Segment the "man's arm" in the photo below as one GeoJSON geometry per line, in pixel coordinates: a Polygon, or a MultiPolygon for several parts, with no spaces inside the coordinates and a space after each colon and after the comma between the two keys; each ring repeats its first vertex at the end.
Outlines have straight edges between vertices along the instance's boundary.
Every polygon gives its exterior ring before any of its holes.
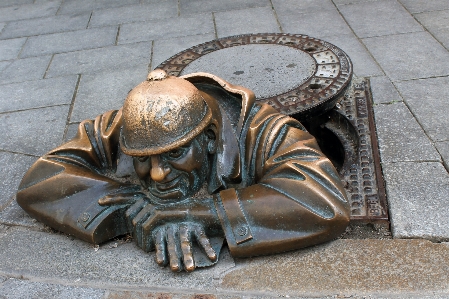
{"type": "Polygon", "coordinates": [[[138,192],[138,186],[118,182],[106,176],[106,172],[113,172],[116,166],[118,145],[121,123],[121,111],[110,111],[92,120],[83,121],[79,126],[77,135],[71,140],[38,159],[22,179],[17,196],[18,204],[33,217],[46,224],[56,229],[75,236],[83,240],[97,244],[119,235],[127,233],[126,224],[120,217],[124,212],[126,205],[102,206],[98,204],[98,200],[102,197],[116,193],[131,192],[138,192]]]}
{"type": "Polygon", "coordinates": [[[333,239],[343,232],[349,222],[349,205],[340,178],[330,161],[321,153],[314,137],[302,130],[298,122],[288,117],[271,112],[263,107],[248,131],[246,143],[246,160],[254,183],[248,187],[224,190],[216,198],[215,204],[232,255],[238,257],[260,255],[291,250],[313,245],[333,239]]]}

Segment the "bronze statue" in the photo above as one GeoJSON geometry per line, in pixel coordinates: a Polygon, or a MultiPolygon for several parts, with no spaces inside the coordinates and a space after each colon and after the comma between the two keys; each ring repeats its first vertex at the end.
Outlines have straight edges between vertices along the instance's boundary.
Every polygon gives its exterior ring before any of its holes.
{"type": "Polygon", "coordinates": [[[334,239],[344,231],[349,222],[349,205],[340,179],[332,164],[321,152],[315,140],[298,121],[277,112],[270,106],[256,103],[254,95],[249,89],[233,85],[211,74],[197,73],[179,77],[168,76],[163,70],[153,70],[146,80],[130,91],[122,109],[104,113],[95,119],[82,121],[74,139],[51,151],[39,159],[24,176],[17,194],[18,204],[33,217],[51,227],[95,244],[129,233],[144,251],[156,250],[156,262],[162,266],[169,264],[173,271],[187,271],[216,262],[224,237],[234,258],[277,253],[309,246],[334,239]]]}

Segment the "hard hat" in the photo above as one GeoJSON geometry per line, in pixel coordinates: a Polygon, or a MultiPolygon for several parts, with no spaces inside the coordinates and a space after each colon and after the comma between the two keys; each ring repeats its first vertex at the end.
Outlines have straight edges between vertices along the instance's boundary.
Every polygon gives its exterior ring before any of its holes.
{"type": "Polygon", "coordinates": [[[149,74],[146,80],[130,91],[122,109],[123,123],[120,139],[120,147],[125,154],[132,156],[145,156],[159,154],[176,148],[189,142],[206,128],[212,118],[212,112],[199,91],[194,85],[186,80],[172,76],[168,76],[164,70],[156,69],[149,74]]]}

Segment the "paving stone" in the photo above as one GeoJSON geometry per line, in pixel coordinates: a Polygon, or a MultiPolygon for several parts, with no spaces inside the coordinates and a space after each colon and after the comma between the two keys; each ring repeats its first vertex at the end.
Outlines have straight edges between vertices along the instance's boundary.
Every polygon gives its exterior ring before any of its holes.
{"type": "Polygon", "coordinates": [[[335,298],[392,298],[396,295],[407,294],[436,295],[440,292],[448,294],[447,281],[449,277],[447,269],[449,262],[449,247],[442,244],[434,244],[428,241],[422,240],[338,240],[326,244],[290,253],[256,258],[245,260],[238,260],[235,267],[223,275],[220,285],[221,288],[254,293],[270,292],[273,296],[288,295],[292,297],[335,298]]]}
{"type": "Polygon", "coordinates": [[[74,298],[81,299],[88,299],[103,298],[105,291],[100,289],[72,286],[68,286],[39,282],[35,282],[10,278],[4,284],[0,286],[0,297],[11,299],[19,299],[23,298],[36,299],[44,298],[53,299],[70,299],[74,298]]]}
{"type": "Polygon", "coordinates": [[[61,0],[54,1],[48,1],[43,3],[37,4],[18,5],[14,6],[4,7],[0,8],[0,22],[11,21],[23,19],[27,19],[43,17],[55,15],[60,5],[61,0]]]}
{"type": "Polygon", "coordinates": [[[271,7],[260,7],[256,8],[251,8],[239,10],[235,10],[215,13],[216,28],[218,37],[223,37],[241,34],[252,33],[275,32],[280,32],[280,29],[271,7]]]}
{"type": "Polygon", "coordinates": [[[25,4],[31,4],[35,1],[33,0],[2,0],[0,4],[0,7],[15,6],[25,4]]]}
{"type": "MultiPolygon", "coordinates": [[[[177,0],[167,0],[153,3],[150,5],[133,5],[121,7],[107,9],[95,10],[92,15],[89,27],[121,24],[155,19],[166,19],[178,17],[177,0]]],[[[165,26],[169,27],[172,21],[172,20],[161,21],[165,26]]]]}
{"type": "Polygon", "coordinates": [[[352,62],[353,66],[353,71],[355,75],[360,77],[384,75],[383,71],[380,68],[369,53],[361,42],[353,34],[345,35],[341,35],[324,37],[323,40],[327,41],[334,44],[339,47],[348,54],[352,62]]]}
{"type": "Polygon", "coordinates": [[[428,32],[418,32],[413,33],[376,37],[363,39],[363,41],[376,60],[387,74],[393,81],[436,76],[443,76],[449,74],[449,54],[428,32]]]}
{"type": "Polygon", "coordinates": [[[449,211],[447,208],[447,199],[449,196],[449,176],[446,170],[441,163],[434,162],[412,163],[389,163],[383,165],[383,170],[386,181],[387,193],[389,204],[392,233],[395,238],[423,238],[435,241],[445,241],[449,240],[449,211]]]}
{"type": "MultiPolygon", "coordinates": [[[[14,194],[12,195],[14,199],[0,214],[0,223],[4,225],[13,226],[19,226],[29,228],[34,230],[47,231],[47,232],[51,229],[44,225],[28,215],[17,203],[15,199],[15,194],[17,191],[17,187],[13,192],[14,194]]],[[[25,173],[27,169],[25,169],[21,176],[18,180],[17,185],[18,186],[22,177],[25,173]]],[[[34,158],[35,161],[38,158],[34,158]]]]}
{"type": "Polygon", "coordinates": [[[333,0],[333,2],[337,5],[344,5],[349,4],[362,3],[375,1],[379,1],[377,0],[333,0]]]}
{"type": "Polygon", "coordinates": [[[7,60],[16,59],[22,47],[26,40],[26,38],[16,38],[18,39],[0,40],[0,60],[7,60]]]}
{"type": "Polygon", "coordinates": [[[447,170],[448,168],[449,170],[449,141],[444,141],[442,142],[436,142],[435,145],[438,151],[442,157],[443,159],[444,164],[447,170]]]}
{"type": "Polygon", "coordinates": [[[138,84],[145,80],[148,73],[147,65],[141,64],[134,68],[128,69],[116,70],[99,74],[87,75],[82,75],[79,86],[70,121],[73,122],[79,122],[85,119],[93,119],[100,114],[113,109],[121,109],[128,92],[138,84]]]}
{"type": "Polygon", "coordinates": [[[28,39],[20,56],[23,57],[38,56],[42,55],[60,53],[81,50],[103,47],[113,45],[115,44],[118,28],[114,26],[115,27],[107,27],[90,29],[45,35],[41,35],[28,38],[28,39]]]}
{"type": "Polygon", "coordinates": [[[12,62],[13,61],[0,61],[0,72],[1,72],[9,66],[12,62]]]}
{"type": "Polygon", "coordinates": [[[77,76],[71,75],[73,76],[56,78],[9,84],[1,86],[0,91],[0,99],[9,99],[7,100],[0,101],[0,112],[19,110],[62,104],[70,104],[73,96],[75,87],[77,80],[77,76]]]}
{"type": "Polygon", "coordinates": [[[203,12],[208,12],[227,11],[254,7],[271,6],[270,0],[242,0],[238,1],[226,0],[219,1],[199,0],[180,0],[180,12],[181,16],[187,14],[195,14],[203,12]]]}
{"type": "Polygon", "coordinates": [[[64,137],[64,142],[65,142],[74,138],[78,130],[79,124],[80,123],[72,123],[68,125],[66,133],[64,137]]]}
{"type": "Polygon", "coordinates": [[[92,10],[109,8],[135,4],[139,4],[139,0],[98,0],[94,1],[90,0],[65,0],[62,4],[57,14],[75,14],[87,12],[91,12],[92,10]]]}
{"type": "Polygon", "coordinates": [[[66,122],[69,105],[58,106],[0,114],[0,123],[3,123],[0,127],[0,149],[19,153],[23,153],[40,156],[61,143],[66,122]]]}
{"type": "Polygon", "coordinates": [[[42,56],[38,57],[34,57],[22,59],[15,60],[4,68],[0,75],[0,84],[4,84],[18,82],[22,82],[26,81],[42,79],[49,64],[51,56],[42,56]]]}
{"type": "MultiPolygon", "coordinates": [[[[36,158],[24,155],[16,154],[5,152],[0,152],[0,163],[2,170],[0,173],[0,212],[10,203],[16,192],[22,177],[28,169],[36,159],[36,158]]],[[[1,218],[2,213],[0,213],[1,218]]]]}
{"type": "Polygon", "coordinates": [[[420,23],[430,31],[441,29],[449,29],[449,8],[448,10],[436,11],[427,12],[416,14],[414,15],[420,23]]]}
{"type": "Polygon", "coordinates": [[[441,30],[432,30],[432,33],[437,40],[442,43],[445,48],[446,46],[446,49],[449,49],[449,29],[445,29],[441,30]]]}
{"type": "Polygon", "coordinates": [[[2,30],[3,30],[7,23],[0,23],[0,34],[2,30]]]}
{"type": "Polygon", "coordinates": [[[352,34],[352,32],[344,20],[336,9],[332,10],[317,11],[301,14],[279,13],[277,15],[282,28],[284,32],[299,34],[305,34],[313,37],[320,38],[328,36],[335,36],[339,35],[352,34]]]}
{"type": "Polygon", "coordinates": [[[151,65],[153,69],[157,67],[161,63],[172,56],[186,49],[202,43],[210,41],[216,38],[213,32],[209,33],[198,35],[179,37],[167,39],[155,40],[153,46],[153,52],[152,61],[151,65]]]}
{"type": "Polygon", "coordinates": [[[416,21],[400,4],[395,1],[385,0],[380,0],[378,1],[341,6],[340,11],[356,34],[360,38],[393,34],[423,31],[423,28],[416,21]]]}
{"type": "Polygon", "coordinates": [[[285,14],[294,14],[307,13],[316,11],[329,10],[334,10],[335,7],[331,0],[271,0],[276,13],[285,14]]]}
{"type": "Polygon", "coordinates": [[[401,3],[412,13],[417,13],[427,11],[440,10],[445,9],[449,9],[449,2],[446,0],[428,0],[424,1],[420,0],[400,0],[401,3]]]}
{"type": "Polygon", "coordinates": [[[127,243],[122,240],[108,242],[103,244],[96,250],[93,245],[87,243],[62,234],[32,231],[19,227],[11,227],[5,232],[0,234],[0,257],[1,261],[0,268],[1,273],[13,273],[26,277],[38,277],[43,280],[56,280],[60,282],[76,282],[81,285],[98,286],[111,289],[139,287],[165,289],[175,289],[179,292],[193,290],[199,290],[206,292],[214,290],[221,273],[230,269],[235,265],[226,248],[222,249],[218,263],[214,266],[189,273],[184,272],[174,273],[169,269],[159,267],[154,260],[154,252],[146,253],[133,243],[127,243]]]}
{"type": "Polygon", "coordinates": [[[16,37],[40,35],[45,34],[76,30],[85,29],[87,25],[91,14],[78,14],[80,15],[66,16],[51,16],[51,17],[17,21],[8,23],[5,27],[0,36],[0,38],[12,38],[16,37]]]}
{"type": "Polygon", "coordinates": [[[151,43],[147,42],[139,43],[86,50],[60,54],[55,55],[49,68],[46,76],[49,77],[61,76],[71,74],[88,73],[101,72],[106,70],[128,68],[143,65],[147,66],[150,62],[151,48],[151,43]]]}
{"type": "Polygon", "coordinates": [[[444,141],[449,140],[449,117],[448,119],[449,104],[448,100],[449,96],[449,89],[446,87],[449,86],[449,77],[442,77],[440,78],[433,78],[400,82],[396,83],[398,89],[418,120],[422,125],[424,129],[433,141],[444,141]]]}
{"type": "Polygon", "coordinates": [[[410,161],[440,161],[440,157],[436,150],[433,146],[431,142],[403,102],[393,102],[387,105],[384,104],[376,105],[374,109],[376,122],[377,132],[381,157],[383,163],[389,162],[410,161]]]}
{"type": "Polygon", "coordinates": [[[389,78],[385,76],[380,76],[378,77],[374,77],[370,78],[371,88],[373,98],[373,102],[376,104],[387,103],[391,103],[390,104],[403,101],[402,97],[400,95],[393,84],[391,82],[389,78]]]}
{"type": "Polygon", "coordinates": [[[167,23],[155,20],[142,23],[135,23],[120,25],[119,44],[153,40],[158,39],[165,39],[177,37],[182,37],[190,35],[196,35],[210,33],[214,33],[214,26],[212,16],[211,14],[203,14],[194,16],[170,19],[170,24],[168,27],[167,23]]]}

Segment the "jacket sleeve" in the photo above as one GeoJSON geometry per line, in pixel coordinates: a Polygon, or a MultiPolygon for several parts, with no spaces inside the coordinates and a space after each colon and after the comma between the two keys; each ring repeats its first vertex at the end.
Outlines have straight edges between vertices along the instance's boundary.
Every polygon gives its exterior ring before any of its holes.
{"type": "Polygon", "coordinates": [[[248,173],[247,181],[254,183],[242,188],[228,189],[220,192],[216,197],[215,203],[231,253],[234,257],[242,257],[268,254],[301,248],[334,239],[344,231],[349,222],[349,206],[342,183],[333,165],[321,152],[314,137],[305,131],[300,123],[290,117],[276,113],[264,105],[253,119],[246,134],[245,149],[246,173],[248,173]]]}
{"type": "Polygon", "coordinates": [[[127,233],[126,224],[121,216],[127,205],[119,205],[107,207],[98,205],[98,199],[106,195],[125,190],[136,189],[134,185],[123,183],[111,178],[115,170],[119,147],[118,143],[121,125],[121,110],[117,111],[111,111],[99,116],[94,120],[83,121],[79,126],[77,135],[71,140],[38,159],[25,175],[21,182],[17,195],[17,203],[34,218],[55,229],[75,236],[86,241],[97,244],[119,235],[127,233]]]}

